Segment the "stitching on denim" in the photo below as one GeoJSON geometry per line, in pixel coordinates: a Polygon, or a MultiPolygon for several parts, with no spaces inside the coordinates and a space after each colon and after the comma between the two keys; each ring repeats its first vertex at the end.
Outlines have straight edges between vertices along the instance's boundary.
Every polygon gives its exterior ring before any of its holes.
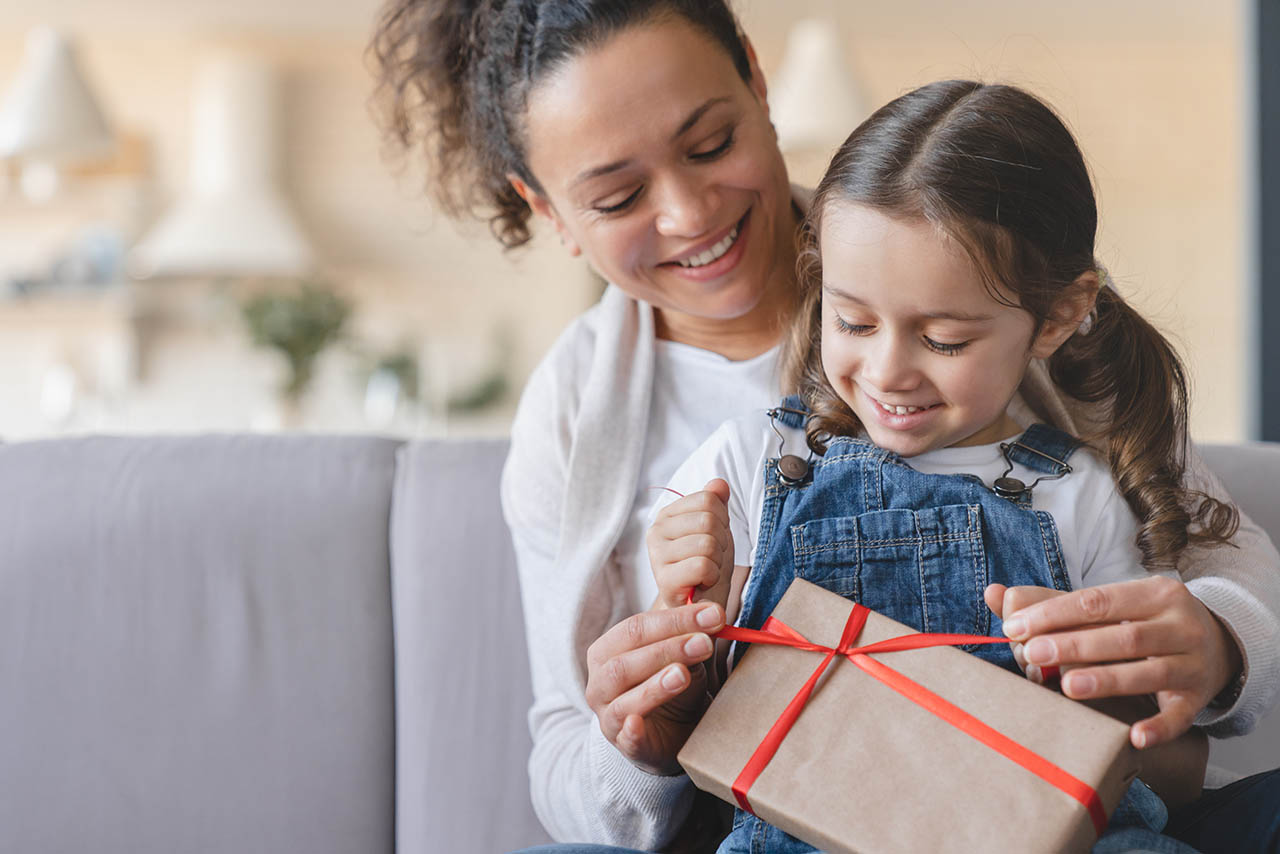
{"type": "Polygon", "coordinates": [[[1060,549],[1060,536],[1052,516],[1044,511],[1034,511],[1051,574],[1054,579],[1055,588],[1067,591],[1071,590],[1070,578],[1065,566],[1060,549]]]}
{"type": "MultiPolygon", "coordinates": [[[[809,554],[846,548],[885,548],[908,545],[974,542],[981,539],[981,532],[969,532],[962,534],[922,535],[897,539],[873,540],[845,539],[834,541],[827,541],[813,546],[800,546],[797,550],[797,554],[809,554]]],[[[794,529],[798,537],[803,538],[803,526],[796,525],[794,529]]]]}

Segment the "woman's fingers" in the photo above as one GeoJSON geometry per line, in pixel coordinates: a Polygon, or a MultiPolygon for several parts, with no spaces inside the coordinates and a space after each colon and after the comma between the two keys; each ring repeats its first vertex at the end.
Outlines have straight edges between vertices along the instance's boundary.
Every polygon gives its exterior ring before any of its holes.
{"type": "Polygon", "coordinates": [[[1004,628],[1006,636],[1017,640],[1083,626],[1143,619],[1156,615],[1169,606],[1170,600],[1178,595],[1177,587],[1185,591],[1181,583],[1160,575],[1140,580],[1114,583],[1081,589],[1032,604],[1005,619],[1004,628]]]}
{"type": "Polygon", "coordinates": [[[1197,646],[1198,637],[1197,626],[1187,627],[1182,622],[1171,619],[1149,619],[1032,637],[1024,646],[1024,656],[1029,663],[1042,666],[1053,665],[1073,665],[1132,660],[1179,653],[1197,646]]]}
{"type": "MultiPolygon", "coordinates": [[[[714,647],[708,634],[723,626],[723,610],[717,604],[699,604],[637,614],[613,627],[588,649],[588,681],[586,692],[588,703],[598,712],[616,698],[673,664],[690,665],[702,662],[711,656],[714,647]]],[[[668,691],[667,698],[683,689],[681,685],[678,690],[668,691]]],[[[617,719],[616,726],[621,727],[621,719],[617,719]]]]}
{"type": "Polygon", "coordinates": [[[1160,707],[1160,712],[1152,717],[1139,721],[1131,726],[1130,735],[1131,743],[1138,749],[1150,748],[1173,741],[1190,729],[1202,705],[1193,693],[1172,691],[1166,691],[1157,693],[1157,701],[1160,707]]]}
{"type": "Polygon", "coordinates": [[[1074,668],[1062,674],[1061,683],[1064,694],[1074,699],[1082,699],[1149,694],[1165,691],[1194,691],[1200,678],[1199,668],[1191,655],[1169,655],[1135,661],[1122,662],[1098,666],[1074,668]]]}

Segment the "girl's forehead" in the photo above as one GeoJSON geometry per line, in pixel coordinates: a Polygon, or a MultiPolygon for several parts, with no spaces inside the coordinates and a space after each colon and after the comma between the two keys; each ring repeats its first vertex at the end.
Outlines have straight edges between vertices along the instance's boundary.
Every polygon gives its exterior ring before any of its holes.
{"type": "Polygon", "coordinates": [[[917,308],[931,314],[958,313],[976,316],[995,315],[1011,307],[997,300],[988,288],[986,279],[961,245],[937,225],[922,218],[899,218],[867,205],[834,201],[823,211],[820,240],[824,289],[838,298],[844,295],[855,297],[857,302],[917,308]]]}

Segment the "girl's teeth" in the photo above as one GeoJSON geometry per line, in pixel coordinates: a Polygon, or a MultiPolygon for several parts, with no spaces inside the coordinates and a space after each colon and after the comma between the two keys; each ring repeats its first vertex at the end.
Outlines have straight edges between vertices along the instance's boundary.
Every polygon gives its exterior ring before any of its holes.
{"type": "Polygon", "coordinates": [[[732,247],[738,236],[738,229],[736,225],[726,237],[709,249],[697,255],[687,259],[683,259],[678,262],[681,266],[687,268],[704,266],[720,258],[732,247]]]}
{"type": "Polygon", "coordinates": [[[892,406],[881,403],[879,405],[887,412],[891,414],[903,415],[910,414],[923,410],[923,407],[918,407],[912,406],[908,407],[904,406],[892,406]]]}

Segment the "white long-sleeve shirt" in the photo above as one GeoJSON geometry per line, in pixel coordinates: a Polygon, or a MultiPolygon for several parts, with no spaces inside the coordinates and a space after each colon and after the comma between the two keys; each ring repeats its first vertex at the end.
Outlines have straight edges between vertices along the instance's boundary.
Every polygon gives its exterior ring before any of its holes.
{"type": "MultiPolygon", "coordinates": [[[[541,821],[555,839],[653,849],[665,845],[682,826],[694,794],[687,777],[652,776],[631,764],[605,739],[584,697],[587,647],[612,625],[645,606],[634,601],[645,566],[622,570],[617,548],[635,515],[637,490],[643,485],[661,485],[671,473],[642,471],[654,403],[685,398],[671,388],[655,393],[657,351],[651,307],[610,286],[600,302],[569,326],[531,377],[518,410],[502,486],[503,508],[515,542],[535,697],[529,720],[534,744],[529,765],[533,803],[541,821]]],[[[1280,678],[1280,557],[1264,532],[1243,517],[1234,549],[1191,548],[1184,552],[1180,573],[1190,590],[1229,627],[1244,651],[1246,680],[1240,697],[1229,710],[1204,712],[1197,721],[1216,737],[1247,732],[1272,705],[1280,678]]],[[[1088,412],[1068,406],[1054,389],[1042,364],[1035,362],[1019,393],[1037,417],[1078,435],[1087,434],[1088,412]]],[[[1227,497],[1223,488],[1193,453],[1187,478],[1218,497],[1227,497]]],[[[715,424],[759,407],[746,393],[733,411],[710,411],[715,424]]],[[[683,386],[685,377],[677,371],[660,382],[683,386]]],[[[676,450],[691,454],[705,435],[676,450]]]]}

